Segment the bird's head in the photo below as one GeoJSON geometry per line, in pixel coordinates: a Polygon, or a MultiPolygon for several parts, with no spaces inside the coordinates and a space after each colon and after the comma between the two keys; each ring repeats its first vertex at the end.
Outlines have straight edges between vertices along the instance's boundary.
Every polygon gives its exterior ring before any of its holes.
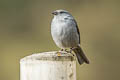
{"type": "Polygon", "coordinates": [[[51,13],[55,16],[67,16],[71,15],[68,11],[64,10],[55,10],[55,11],[51,13]]]}

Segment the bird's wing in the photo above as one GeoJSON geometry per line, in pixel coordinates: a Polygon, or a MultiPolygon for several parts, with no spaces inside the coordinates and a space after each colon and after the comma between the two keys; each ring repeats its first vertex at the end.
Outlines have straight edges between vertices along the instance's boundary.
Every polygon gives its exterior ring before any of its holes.
{"type": "Polygon", "coordinates": [[[76,26],[75,26],[77,30],[78,36],[79,34],[79,45],[80,43],[80,34],[78,26],[76,21],[74,20],[76,19],[72,19],[74,22],[76,26]]]}

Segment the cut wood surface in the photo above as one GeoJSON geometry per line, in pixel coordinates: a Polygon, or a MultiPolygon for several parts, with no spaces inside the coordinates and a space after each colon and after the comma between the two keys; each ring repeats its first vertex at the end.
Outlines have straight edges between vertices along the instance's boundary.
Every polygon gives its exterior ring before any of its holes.
{"type": "Polygon", "coordinates": [[[20,60],[20,80],[76,80],[76,60],[74,56],[70,53],[69,53],[62,51],[59,52],[55,51],[51,51],[53,52],[50,52],[36,53],[29,56],[27,56],[24,58],[20,60]]]}

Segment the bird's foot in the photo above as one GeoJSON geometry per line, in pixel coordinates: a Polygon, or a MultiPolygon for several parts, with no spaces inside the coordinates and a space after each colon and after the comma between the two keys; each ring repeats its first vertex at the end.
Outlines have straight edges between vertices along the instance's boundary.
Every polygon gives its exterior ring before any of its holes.
{"type": "Polygon", "coordinates": [[[71,52],[73,51],[71,47],[70,50],[64,49],[62,50],[68,53],[71,53],[73,57],[74,56],[76,56],[71,52]]]}
{"type": "Polygon", "coordinates": [[[61,51],[66,51],[64,52],[71,53],[73,57],[74,56],[76,56],[71,52],[73,51],[71,47],[70,50],[65,49],[61,49],[58,53],[57,51],[59,57],[61,55],[61,51]]]}

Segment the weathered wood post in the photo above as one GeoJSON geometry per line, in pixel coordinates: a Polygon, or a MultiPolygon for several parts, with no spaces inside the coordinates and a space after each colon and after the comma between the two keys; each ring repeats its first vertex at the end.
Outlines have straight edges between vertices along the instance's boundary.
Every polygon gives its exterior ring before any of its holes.
{"type": "Polygon", "coordinates": [[[74,56],[71,53],[63,52],[64,51],[60,52],[52,51],[54,52],[45,52],[41,53],[33,54],[24,58],[20,60],[20,80],[76,80],[76,60],[74,56]]]}

